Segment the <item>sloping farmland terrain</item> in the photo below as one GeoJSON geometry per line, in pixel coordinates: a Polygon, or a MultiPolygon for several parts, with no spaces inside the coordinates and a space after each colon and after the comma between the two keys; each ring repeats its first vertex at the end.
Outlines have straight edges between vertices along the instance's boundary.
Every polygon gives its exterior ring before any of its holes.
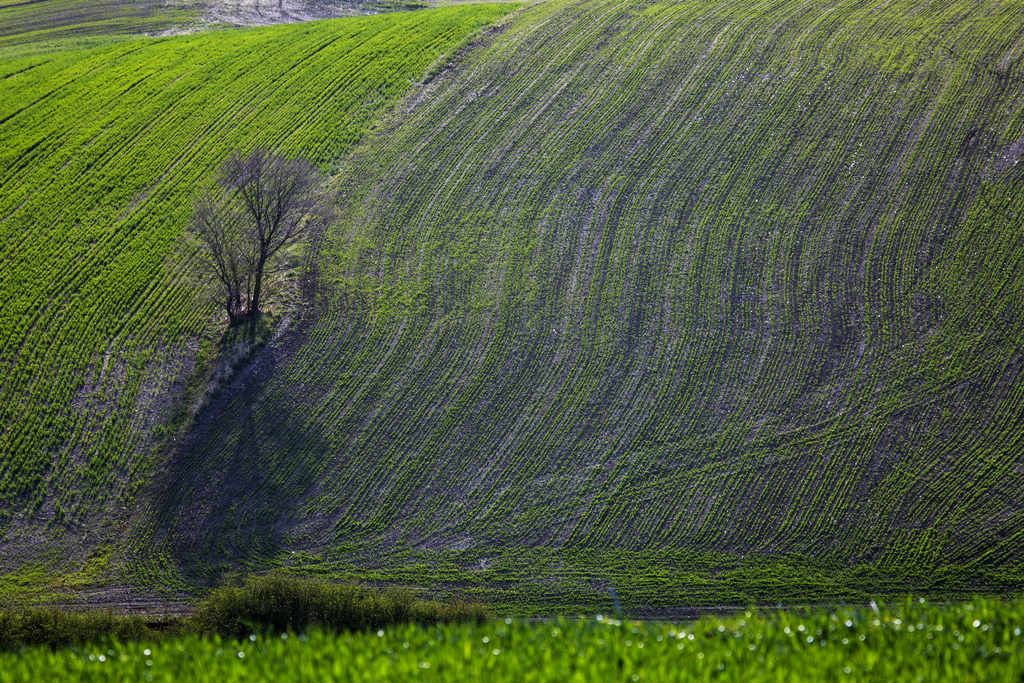
{"type": "Polygon", "coordinates": [[[117,0],[0,0],[0,50],[7,52],[49,50],[69,42],[80,41],[84,42],[100,40],[104,37],[167,31],[177,26],[194,23],[198,16],[199,5],[192,3],[168,3],[161,0],[139,0],[128,2],[117,0]]]}
{"type": "Polygon", "coordinates": [[[1024,550],[1024,163],[1024,6],[1017,2],[811,0],[648,2],[556,0],[532,5],[411,98],[358,148],[344,170],[344,214],[319,253],[327,310],[293,353],[269,355],[261,379],[202,419],[169,465],[138,545],[163,547],[161,561],[207,578],[228,567],[286,564],[347,576],[418,583],[500,599],[587,603],[614,589],[637,604],[846,596],[889,590],[1002,590],[1020,583],[1024,550]]]}
{"type": "Polygon", "coordinates": [[[0,566],[66,556],[69,544],[93,544],[119,529],[112,520],[125,516],[184,380],[195,361],[197,332],[213,323],[213,310],[194,296],[194,284],[185,278],[196,253],[182,238],[196,194],[209,184],[213,169],[232,149],[264,146],[307,156],[326,169],[351,146],[384,105],[409,88],[439,58],[509,9],[491,5],[471,6],[162,39],[135,39],[97,50],[58,52],[0,63],[0,472],[0,566]]]}
{"type": "Polygon", "coordinates": [[[141,35],[165,35],[195,31],[213,26],[257,26],[426,7],[425,3],[414,0],[0,0],[0,57],[42,53],[74,47],[89,47],[141,35]]]}

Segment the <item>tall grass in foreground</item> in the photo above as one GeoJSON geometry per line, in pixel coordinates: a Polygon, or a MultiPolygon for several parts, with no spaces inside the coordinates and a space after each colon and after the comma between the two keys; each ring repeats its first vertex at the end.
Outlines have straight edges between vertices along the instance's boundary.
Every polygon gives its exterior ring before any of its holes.
{"type": "Polygon", "coordinates": [[[424,625],[469,621],[482,622],[488,615],[482,605],[459,601],[448,603],[419,600],[410,591],[396,588],[383,590],[273,574],[248,578],[242,586],[219,588],[210,593],[190,616],[153,619],[107,612],[69,612],[52,609],[39,609],[20,611],[0,611],[0,650],[36,645],[56,647],[77,644],[137,640],[156,640],[169,635],[192,635],[241,638],[256,633],[301,633],[314,628],[326,631],[374,629],[408,623],[424,625]]]}
{"type": "Polygon", "coordinates": [[[153,644],[139,643],[71,648],[55,651],[38,648],[0,655],[0,682],[29,680],[394,681],[901,681],[1020,681],[1024,668],[1024,600],[1007,603],[978,600],[961,605],[933,605],[908,602],[891,608],[862,607],[760,614],[752,612],[731,618],[708,617],[686,624],[624,621],[604,618],[534,622],[506,620],[425,627],[409,624],[384,629],[333,634],[315,630],[301,637],[256,635],[234,641],[190,635],[153,644]]]}
{"type": "Polygon", "coordinates": [[[177,620],[149,621],[141,617],[120,615],[109,612],[69,612],[53,609],[35,609],[22,611],[0,611],[0,650],[20,646],[33,646],[40,645],[56,647],[85,642],[113,639],[122,641],[159,638],[167,631],[179,632],[181,624],[177,620]]]}
{"type": "Polygon", "coordinates": [[[294,578],[281,575],[250,577],[242,587],[226,587],[215,590],[202,602],[190,621],[190,628],[199,633],[243,637],[255,632],[302,632],[313,627],[332,630],[352,630],[376,628],[410,622],[421,624],[445,623],[470,620],[481,621],[487,616],[483,606],[462,602],[445,603],[417,600],[409,590],[397,589],[378,590],[366,587],[334,584],[323,580],[294,578]]]}

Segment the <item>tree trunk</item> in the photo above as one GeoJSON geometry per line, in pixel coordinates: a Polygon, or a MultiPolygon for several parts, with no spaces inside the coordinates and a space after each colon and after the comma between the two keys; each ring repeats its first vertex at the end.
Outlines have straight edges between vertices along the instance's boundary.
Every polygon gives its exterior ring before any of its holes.
{"type": "Polygon", "coordinates": [[[253,295],[250,302],[249,313],[252,317],[258,316],[264,267],[265,265],[266,256],[261,255],[257,262],[255,276],[253,295]]]}

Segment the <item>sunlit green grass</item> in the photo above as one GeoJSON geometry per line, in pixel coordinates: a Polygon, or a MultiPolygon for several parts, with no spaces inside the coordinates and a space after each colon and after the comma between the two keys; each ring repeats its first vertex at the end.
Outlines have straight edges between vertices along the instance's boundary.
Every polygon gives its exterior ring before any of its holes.
{"type": "Polygon", "coordinates": [[[412,626],[343,635],[316,632],[306,635],[258,636],[237,641],[190,637],[159,642],[96,645],[59,650],[33,649],[0,655],[0,681],[49,679],[78,680],[332,680],[355,681],[405,680],[628,681],[701,680],[1018,680],[1024,669],[1024,602],[1001,603],[981,600],[949,606],[909,601],[892,608],[865,607],[705,618],[689,624],[638,622],[608,618],[530,622],[515,620],[491,621],[483,624],[425,628],[412,626]]]}

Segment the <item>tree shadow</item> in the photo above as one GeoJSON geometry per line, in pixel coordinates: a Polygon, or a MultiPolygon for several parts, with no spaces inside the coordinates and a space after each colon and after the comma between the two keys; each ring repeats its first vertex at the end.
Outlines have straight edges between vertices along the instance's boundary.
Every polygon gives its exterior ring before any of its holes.
{"type": "Polygon", "coordinates": [[[198,413],[153,480],[148,496],[149,525],[154,546],[145,551],[165,555],[189,582],[216,584],[225,572],[270,560],[282,549],[288,531],[297,523],[297,506],[316,485],[320,462],[328,447],[317,424],[306,416],[298,415],[291,409],[288,391],[275,390],[273,377],[306,335],[295,330],[255,353],[226,386],[222,387],[198,413]]]}

